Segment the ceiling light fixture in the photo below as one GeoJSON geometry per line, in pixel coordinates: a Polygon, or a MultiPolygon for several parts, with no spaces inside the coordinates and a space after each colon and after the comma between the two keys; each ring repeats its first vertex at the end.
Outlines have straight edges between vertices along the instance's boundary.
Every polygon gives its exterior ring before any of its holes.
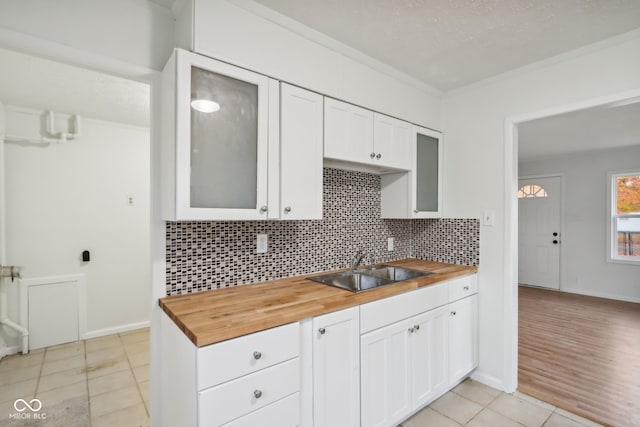
{"type": "Polygon", "coordinates": [[[220,105],[214,101],[203,99],[196,99],[191,101],[191,107],[197,111],[204,113],[212,113],[217,111],[220,109],[220,105]]]}

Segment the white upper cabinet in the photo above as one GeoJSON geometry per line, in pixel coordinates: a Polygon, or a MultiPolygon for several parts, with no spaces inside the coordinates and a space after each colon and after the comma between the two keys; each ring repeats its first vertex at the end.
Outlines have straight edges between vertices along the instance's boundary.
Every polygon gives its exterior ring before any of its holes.
{"type": "Polygon", "coordinates": [[[253,220],[266,219],[268,210],[268,161],[269,81],[267,77],[214,60],[181,50],[175,50],[163,72],[163,215],[165,220],[253,220]]]}
{"type": "Polygon", "coordinates": [[[318,94],[286,84],[281,83],[280,134],[280,219],[300,220],[305,219],[322,219],[323,167],[323,97],[318,94]]]}
{"type": "Polygon", "coordinates": [[[414,172],[411,177],[411,211],[413,218],[436,218],[442,216],[442,171],[443,159],[442,134],[438,132],[423,128],[416,127],[414,139],[415,146],[413,168],[414,172]]]}
{"type": "Polygon", "coordinates": [[[342,168],[370,170],[375,172],[384,173],[389,171],[406,170],[411,169],[411,160],[412,124],[337,100],[325,97],[324,150],[324,158],[333,161],[338,161],[332,165],[342,168]]]}
{"type": "Polygon", "coordinates": [[[442,218],[442,196],[443,156],[442,133],[419,127],[413,126],[411,133],[411,168],[409,173],[395,173],[383,175],[381,186],[381,218],[442,218]]]}
{"type": "Polygon", "coordinates": [[[347,162],[368,163],[373,160],[370,156],[373,152],[373,112],[344,102],[329,98],[324,98],[325,117],[324,122],[324,157],[347,162]]]}
{"type": "Polygon", "coordinates": [[[411,168],[411,161],[412,157],[411,153],[412,131],[413,127],[410,123],[380,114],[374,113],[374,142],[373,153],[375,156],[376,164],[387,167],[407,170],[411,168]]]}

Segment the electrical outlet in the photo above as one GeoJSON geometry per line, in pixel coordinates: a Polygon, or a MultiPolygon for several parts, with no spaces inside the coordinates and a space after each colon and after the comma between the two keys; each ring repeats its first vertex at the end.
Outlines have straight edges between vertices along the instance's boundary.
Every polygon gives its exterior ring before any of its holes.
{"type": "Polygon", "coordinates": [[[387,242],[388,244],[388,248],[387,248],[389,252],[390,252],[394,250],[394,237],[389,237],[387,242]]]}
{"type": "Polygon", "coordinates": [[[268,249],[268,235],[266,234],[257,234],[256,237],[256,253],[266,253],[268,249]]]}
{"type": "Polygon", "coordinates": [[[134,206],[134,197],[131,195],[127,195],[127,205],[130,206],[134,206]]]}
{"type": "Polygon", "coordinates": [[[495,211],[490,209],[485,209],[483,212],[483,225],[486,226],[493,226],[494,224],[495,211]]]}

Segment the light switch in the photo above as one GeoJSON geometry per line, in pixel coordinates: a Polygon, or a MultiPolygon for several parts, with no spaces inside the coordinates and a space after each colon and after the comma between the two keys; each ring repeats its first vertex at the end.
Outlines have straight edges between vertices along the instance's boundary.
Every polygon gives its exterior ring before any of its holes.
{"type": "Polygon", "coordinates": [[[389,237],[388,240],[388,251],[390,252],[394,250],[394,237],[389,237]]]}
{"type": "Polygon", "coordinates": [[[494,223],[495,211],[490,209],[485,209],[483,212],[483,225],[486,226],[494,226],[494,223]]]}
{"type": "Polygon", "coordinates": [[[268,235],[266,234],[257,234],[256,237],[256,253],[266,253],[268,249],[268,235]]]}

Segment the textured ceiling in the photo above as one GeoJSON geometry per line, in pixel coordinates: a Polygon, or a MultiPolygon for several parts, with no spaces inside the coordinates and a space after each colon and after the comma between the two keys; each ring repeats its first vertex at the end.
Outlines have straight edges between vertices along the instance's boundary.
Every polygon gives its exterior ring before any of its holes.
{"type": "Polygon", "coordinates": [[[635,0],[254,0],[261,4],[308,26],[399,70],[443,91],[460,87],[576,48],[632,30],[640,27],[640,0],[635,0]]]}
{"type": "Polygon", "coordinates": [[[148,127],[150,119],[150,90],[149,85],[81,68],[0,48],[0,64],[2,64],[2,79],[0,79],[0,102],[5,104],[42,110],[53,110],[59,113],[74,114],[108,121],[148,127]]]}
{"type": "Polygon", "coordinates": [[[525,161],[554,156],[561,156],[578,152],[616,148],[636,145],[640,145],[640,98],[636,98],[634,103],[617,106],[606,106],[578,111],[523,123],[518,126],[519,156],[520,161],[525,161]]]}

